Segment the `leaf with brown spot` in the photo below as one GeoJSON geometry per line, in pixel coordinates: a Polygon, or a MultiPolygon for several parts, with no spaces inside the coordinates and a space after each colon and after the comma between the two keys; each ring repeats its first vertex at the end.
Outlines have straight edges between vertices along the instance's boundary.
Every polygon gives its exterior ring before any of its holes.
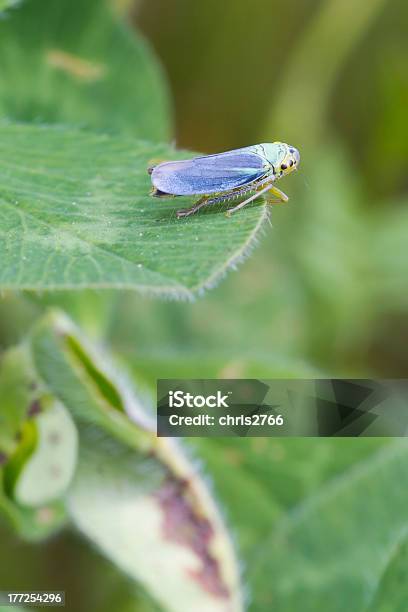
{"type": "Polygon", "coordinates": [[[33,360],[39,376],[54,397],[63,402],[75,417],[80,435],[78,467],[72,485],[67,493],[68,511],[75,525],[118,567],[132,578],[140,582],[166,611],[223,612],[242,612],[243,606],[238,564],[229,534],[215,502],[200,472],[174,440],[156,437],[154,420],[145,399],[138,396],[127,380],[113,369],[109,359],[82,337],[81,332],[62,314],[53,312],[34,329],[31,341],[33,360]]]}

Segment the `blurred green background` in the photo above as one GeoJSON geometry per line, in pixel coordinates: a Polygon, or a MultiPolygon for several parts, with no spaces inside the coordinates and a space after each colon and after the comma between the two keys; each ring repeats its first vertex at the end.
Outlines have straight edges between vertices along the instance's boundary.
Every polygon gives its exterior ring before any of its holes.
{"type": "MultiPolygon", "coordinates": [[[[408,120],[407,3],[402,0],[306,0],[282,3],[275,0],[206,0],[140,0],[135,3],[116,2],[120,9],[129,4],[129,21],[144,34],[159,59],[171,94],[176,146],[210,153],[267,141],[282,140],[298,147],[302,158],[301,170],[279,185],[290,197],[288,205],[274,208],[258,248],[242,266],[194,303],[162,301],[128,292],[73,295],[5,295],[0,303],[0,344],[4,348],[18,341],[47,304],[61,304],[91,336],[112,348],[118,363],[133,375],[138,384],[153,392],[156,378],[361,376],[406,377],[408,368],[408,120]]],[[[387,550],[374,573],[379,585],[390,558],[406,578],[406,559],[388,545],[393,520],[403,530],[406,502],[397,492],[406,487],[407,457],[389,440],[195,440],[194,452],[203,460],[234,531],[246,566],[245,581],[250,583],[252,610],[344,610],[346,605],[353,610],[406,610],[406,597],[389,605],[387,577],[370,608],[353,579],[353,567],[362,566],[387,541],[387,550]],[[351,567],[347,580],[337,582],[326,568],[327,560],[342,543],[341,533],[345,533],[348,547],[343,561],[351,567]],[[314,581],[296,557],[299,550],[320,560],[321,576],[314,581]],[[288,552],[273,529],[282,520],[296,542],[288,552]],[[287,577],[293,575],[310,596],[288,595],[287,577]],[[365,503],[372,509],[366,521],[374,528],[361,534],[365,503]],[[270,536],[271,545],[259,551],[260,543],[270,536]],[[364,554],[355,544],[360,535],[364,554]],[[393,513],[388,511],[387,498],[391,499],[393,513]],[[274,587],[279,607],[274,608],[274,587]],[[363,474],[363,487],[355,474],[363,474]]],[[[70,592],[73,610],[153,610],[155,606],[76,536],[66,533],[38,547],[21,543],[6,530],[1,533],[0,582],[16,588],[64,588],[70,592]]],[[[405,578],[389,591],[400,593],[405,578]]]]}

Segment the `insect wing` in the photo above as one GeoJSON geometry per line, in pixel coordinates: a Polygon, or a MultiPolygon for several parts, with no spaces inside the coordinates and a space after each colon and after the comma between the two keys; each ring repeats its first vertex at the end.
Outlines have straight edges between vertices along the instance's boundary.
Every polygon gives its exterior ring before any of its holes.
{"type": "Polygon", "coordinates": [[[229,152],[195,158],[188,160],[162,163],[154,168],[151,176],[153,184],[160,191],[175,195],[187,195],[219,193],[237,188],[263,177],[270,170],[264,158],[249,147],[229,152]]]}

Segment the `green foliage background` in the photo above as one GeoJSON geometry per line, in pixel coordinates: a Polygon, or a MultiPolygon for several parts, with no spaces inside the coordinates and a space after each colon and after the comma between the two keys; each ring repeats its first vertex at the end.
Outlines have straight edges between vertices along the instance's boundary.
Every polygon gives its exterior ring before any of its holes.
{"type": "MultiPolygon", "coordinates": [[[[108,421],[104,401],[119,405],[127,395],[115,378],[100,378],[98,358],[93,356],[95,372],[81,353],[79,379],[65,368],[73,354],[51,343],[48,310],[56,306],[76,322],[79,346],[104,346],[122,377],[124,372],[144,405],[150,406],[156,378],[221,377],[406,376],[408,328],[408,203],[407,184],[408,134],[407,5],[401,0],[276,2],[157,0],[105,3],[58,0],[29,0],[21,4],[1,1],[0,42],[0,345],[2,353],[0,384],[0,451],[14,458],[0,481],[4,490],[0,505],[9,521],[0,527],[0,589],[64,588],[69,595],[68,609],[149,612],[160,609],[194,610],[183,598],[166,607],[166,585],[152,583],[137,563],[129,570],[120,549],[109,538],[109,522],[121,508],[113,506],[96,535],[84,519],[89,482],[98,495],[116,479],[133,485],[132,469],[138,473],[137,490],[155,486],[174,457],[162,459],[141,475],[151,441],[142,427],[137,443],[129,445],[128,424],[108,421]],[[289,205],[272,209],[272,228],[264,222],[265,207],[259,203],[227,221],[219,209],[184,222],[175,221],[173,202],[151,203],[145,167],[151,158],[184,155],[172,146],[173,138],[180,149],[212,152],[263,141],[284,140],[301,149],[302,169],[281,186],[290,197],[289,205]],[[22,345],[29,343],[37,374],[52,397],[40,398],[50,409],[71,411],[80,435],[79,481],[68,495],[69,509],[58,491],[67,475],[49,492],[53,520],[44,525],[20,501],[34,494],[22,478],[47,464],[26,463],[35,448],[32,422],[25,421],[22,440],[15,440],[24,419],[22,408],[34,401],[28,384],[33,375],[22,345]],[[102,479],[91,471],[102,440],[92,438],[93,428],[109,437],[107,456],[119,457],[102,479]],[[230,266],[256,245],[260,245],[243,265],[223,278],[230,266]],[[108,561],[71,529],[60,529],[69,522],[101,549],[108,561]],[[77,414],[77,406],[91,406],[89,415],[77,414]],[[105,399],[89,392],[89,379],[105,399]]],[[[299,439],[196,440],[187,444],[214,484],[214,492],[236,542],[250,611],[405,611],[407,596],[407,444],[402,440],[326,440],[299,439]]],[[[75,435],[61,424],[71,453],[75,435]]]]}

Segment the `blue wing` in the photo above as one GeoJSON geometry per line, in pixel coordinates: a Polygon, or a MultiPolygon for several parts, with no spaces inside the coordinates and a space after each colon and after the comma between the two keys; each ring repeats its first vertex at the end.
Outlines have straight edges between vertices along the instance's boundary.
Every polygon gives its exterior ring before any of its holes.
{"type": "Polygon", "coordinates": [[[194,158],[190,160],[167,162],[160,164],[153,169],[151,176],[153,185],[161,192],[174,195],[193,195],[217,193],[231,190],[252,182],[264,176],[269,171],[270,166],[263,156],[252,150],[252,146],[246,148],[218,154],[194,158]]]}

